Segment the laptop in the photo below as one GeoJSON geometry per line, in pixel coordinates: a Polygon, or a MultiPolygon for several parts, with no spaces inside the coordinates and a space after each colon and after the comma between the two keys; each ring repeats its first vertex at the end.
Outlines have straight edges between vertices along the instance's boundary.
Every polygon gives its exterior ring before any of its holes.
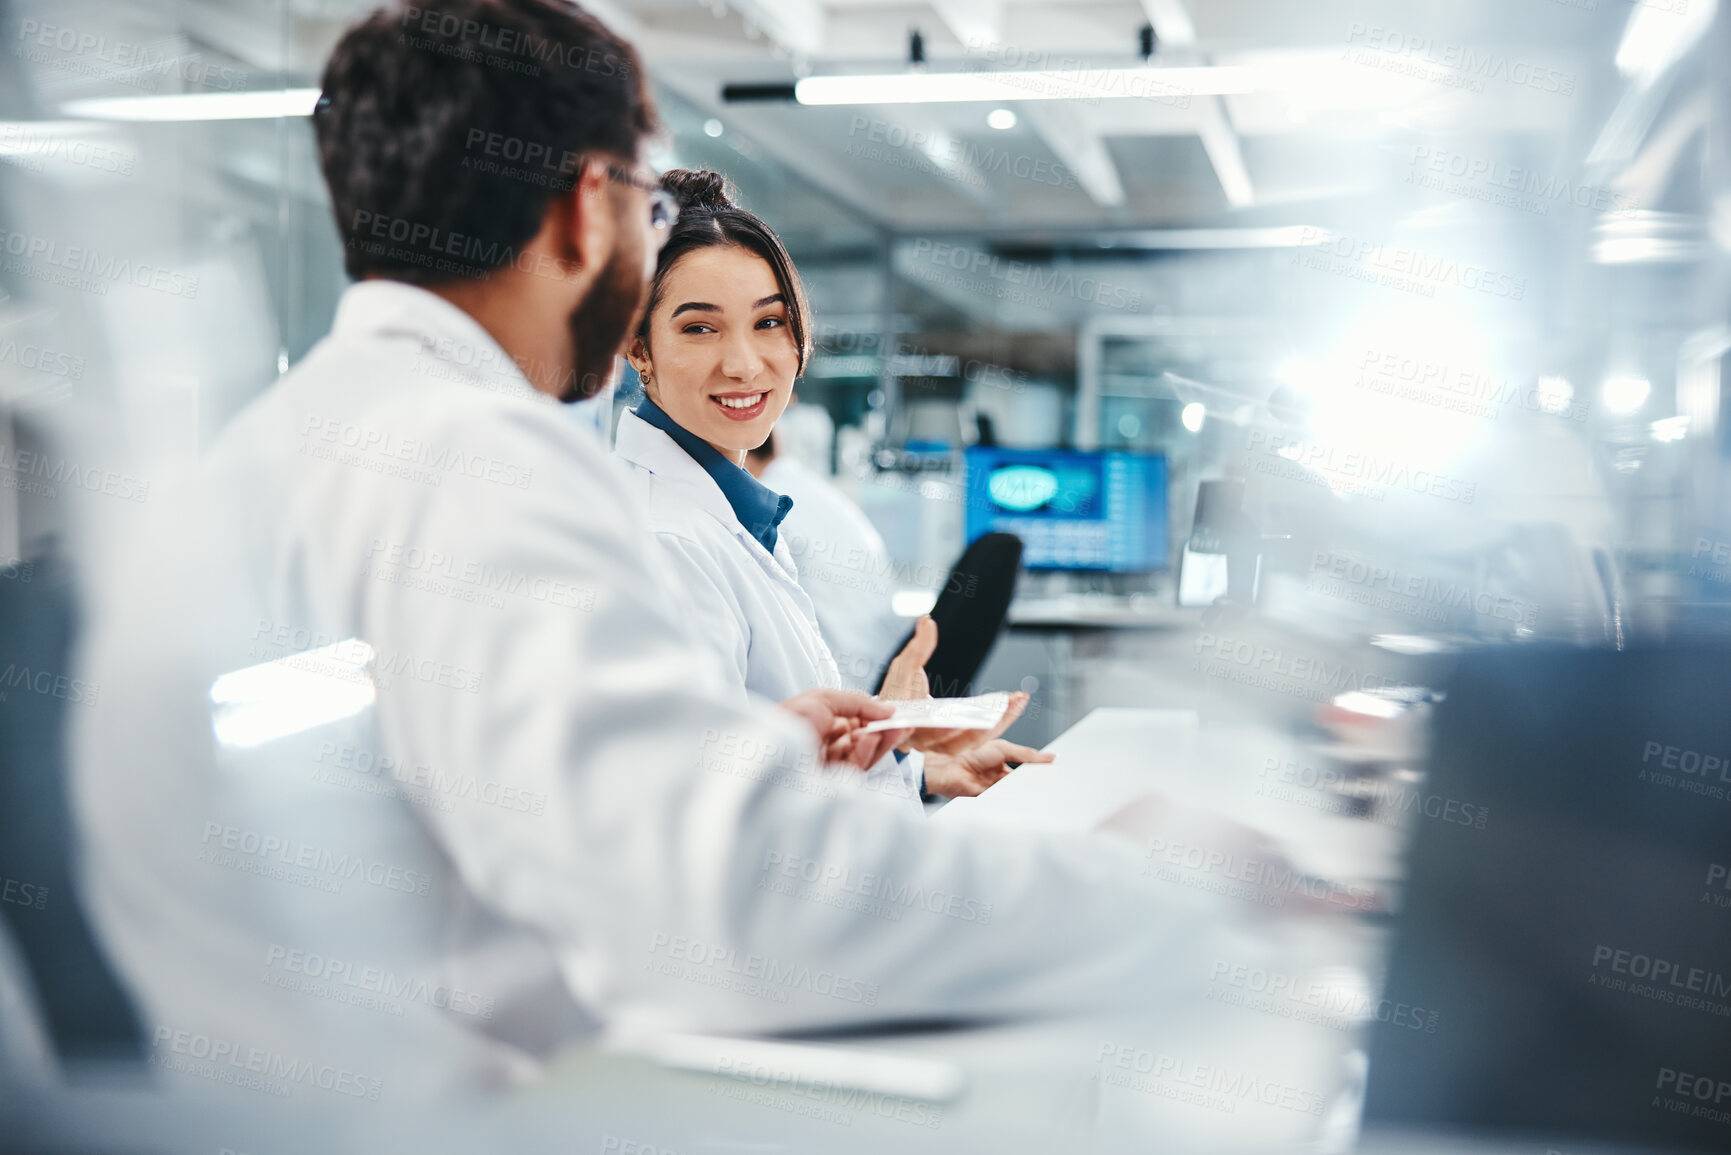
{"type": "Polygon", "coordinates": [[[1442,813],[1486,812],[1484,824],[1422,820],[1415,830],[1382,1007],[1372,1032],[1366,1125],[1548,1137],[1547,1148],[1568,1150],[1568,1141],[1731,1151],[1731,725],[1731,649],[1680,646],[1612,651],[1511,646],[1462,656],[1436,713],[1426,792],[1442,813]]]}

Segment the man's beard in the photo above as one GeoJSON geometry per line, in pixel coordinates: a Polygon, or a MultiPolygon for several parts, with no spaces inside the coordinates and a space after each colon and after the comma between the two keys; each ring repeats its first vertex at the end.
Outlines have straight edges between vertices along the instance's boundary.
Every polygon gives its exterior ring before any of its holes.
{"type": "Polygon", "coordinates": [[[636,326],[647,288],[640,273],[638,261],[626,260],[617,250],[571,316],[569,326],[575,347],[575,362],[570,386],[560,398],[568,403],[596,396],[608,383],[613,371],[615,357],[626,337],[636,326]]]}

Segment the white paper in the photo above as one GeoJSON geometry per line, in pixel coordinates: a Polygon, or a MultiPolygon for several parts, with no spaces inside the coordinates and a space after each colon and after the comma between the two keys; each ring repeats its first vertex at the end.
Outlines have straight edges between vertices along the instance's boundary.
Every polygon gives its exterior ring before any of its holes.
{"type": "Polygon", "coordinates": [[[1009,704],[1009,693],[995,692],[967,698],[934,698],[883,702],[896,710],[891,718],[870,723],[862,728],[865,733],[897,729],[991,730],[997,726],[1009,704]]]}
{"type": "Polygon", "coordinates": [[[893,1098],[948,1102],[960,1096],[969,1081],[962,1068],[946,1060],[804,1043],[729,1037],[686,1035],[663,1035],[640,1038],[618,1037],[609,1043],[612,1050],[646,1055],[664,1065],[678,1069],[747,1081],[758,1078],[757,1072],[775,1072],[816,1085],[862,1090],[893,1098]]]}

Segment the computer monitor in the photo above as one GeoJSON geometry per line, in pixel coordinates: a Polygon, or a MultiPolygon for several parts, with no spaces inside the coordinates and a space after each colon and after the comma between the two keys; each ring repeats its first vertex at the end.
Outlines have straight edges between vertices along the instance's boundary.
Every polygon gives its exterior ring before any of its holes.
{"type": "Polygon", "coordinates": [[[970,542],[989,532],[1012,532],[1024,542],[1024,565],[1029,569],[1142,573],[1165,569],[1168,563],[1167,459],[1158,454],[974,447],[966,450],[966,535],[970,542]]]}

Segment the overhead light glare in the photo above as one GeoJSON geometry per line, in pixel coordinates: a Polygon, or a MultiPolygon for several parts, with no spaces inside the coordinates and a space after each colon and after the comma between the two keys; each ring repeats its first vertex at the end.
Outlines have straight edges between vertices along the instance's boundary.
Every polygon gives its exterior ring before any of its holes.
{"type": "Polygon", "coordinates": [[[1617,376],[1606,379],[1603,388],[1604,404],[1609,412],[1619,415],[1635,414],[1646,402],[1651,392],[1651,385],[1648,379],[1630,376],[1617,376]]]}
{"type": "Polygon", "coordinates": [[[218,742],[227,747],[250,748],[356,714],[376,701],[376,687],[369,670],[375,656],[372,646],[352,637],[338,643],[223,674],[214,681],[210,690],[213,729],[218,742]]]}
{"type": "Polygon", "coordinates": [[[1616,53],[1615,64],[1620,72],[1644,85],[1650,84],[1690,51],[1712,25],[1718,0],[1697,0],[1692,4],[1657,3],[1648,0],[1635,5],[1616,53]]]}
{"type": "Polygon", "coordinates": [[[1559,376],[1544,376],[1539,379],[1537,386],[1537,399],[1541,410],[1547,414],[1560,415],[1567,413],[1574,398],[1574,387],[1568,380],[1559,376]]]}
{"type": "Polygon", "coordinates": [[[987,125],[994,130],[1005,131],[1015,128],[1018,122],[1018,118],[1015,112],[1008,108],[996,108],[987,115],[987,125]]]}
{"type": "Polygon", "coordinates": [[[1688,434],[1691,421],[1690,416],[1676,416],[1652,422],[1650,428],[1652,439],[1661,442],[1673,442],[1683,440],[1688,434]]]}
{"type": "Polygon", "coordinates": [[[1277,370],[1277,379],[1283,384],[1306,395],[1317,393],[1322,383],[1322,376],[1315,364],[1307,359],[1295,358],[1282,363],[1277,370]]]}

